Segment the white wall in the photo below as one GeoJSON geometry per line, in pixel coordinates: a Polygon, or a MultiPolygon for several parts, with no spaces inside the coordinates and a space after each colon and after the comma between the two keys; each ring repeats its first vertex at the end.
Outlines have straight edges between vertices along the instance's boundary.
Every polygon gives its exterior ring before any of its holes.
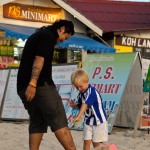
{"type": "Polygon", "coordinates": [[[75,28],[75,32],[82,33],[86,33],[86,26],[73,16],[69,13],[65,11],[65,13],[66,19],[67,19],[71,20],[74,24],[75,28]]]}

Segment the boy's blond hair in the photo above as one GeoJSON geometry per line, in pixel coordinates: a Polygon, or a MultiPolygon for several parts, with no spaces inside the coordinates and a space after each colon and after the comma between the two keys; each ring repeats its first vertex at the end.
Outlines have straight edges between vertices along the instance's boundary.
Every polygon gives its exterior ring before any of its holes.
{"type": "Polygon", "coordinates": [[[71,77],[71,81],[73,85],[76,85],[80,82],[88,83],[89,82],[89,78],[88,74],[85,70],[81,69],[80,69],[76,70],[76,71],[72,73],[71,77]]]}

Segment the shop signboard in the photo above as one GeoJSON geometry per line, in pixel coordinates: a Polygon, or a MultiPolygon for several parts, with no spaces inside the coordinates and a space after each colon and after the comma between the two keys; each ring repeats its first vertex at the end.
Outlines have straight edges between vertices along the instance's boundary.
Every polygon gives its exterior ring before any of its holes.
{"type": "Polygon", "coordinates": [[[77,68],[77,64],[73,65],[62,65],[64,66],[59,65],[59,66],[57,65],[53,67],[52,72],[53,79],[55,83],[55,84],[57,87],[57,89],[62,99],[64,106],[68,122],[68,126],[73,129],[83,129],[83,125],[82,127],[83,121],[79,124],[75,126],[72,125],[74,125],[72,121],[71,123],[69,120],[70,117],[77,115],[77,114],[79,110],[77,109],[75,109],[71,108],[69,103],[70,99],[72,96],[74,89],[74,88],[71,83],[71,75],[77,68]]]}
{"type": "Polygon", "coordinates": [[[30,5],[26,5],[15,3],[10,3],[3,5],[3,17],[6,18],[21,20],[37,22],[43,22],[52,24],[53,23],[57,20],[58,20],[64,17],[63,16],[62,9],[60,8],[55,8],[43,7],[30,5]]]}
{"type": "Polygon", "coordinates": [[[128,36],[116,36],[114,40],[114,48],[116,49],[116,53],[129,52],[140,52],[142,57],[144,58],[148,58],[149,60],[150,56],[150,39],[148,38],[140,38],[128,36]]]}
{"type": "Polygon", "coordinates": [[[27,112],[24,108],[19,96],[18,96],[16,87],[17,77],[18,69],[10,69],[10,73],[8,81],[8,84],[6,86],[6,92],[3,99],[2,113],[1,116],[2,119],[10,120],[14,120],[18,119],[21,120],[28,119],[29,117],[27,112]]]}
{"type": "MultiPolygon", "coordinates": [[[[101,95],[103,100],[103,104],[107,114],[108,120],[108,128],[110,133],[112,129],[115,122],[120,105],[121,102],[124,95],[126,95],[125,90],[127,90],[127,85],[130,85],[130,79],[131,77],[133,81],[134,79],[134,74],[132,74],[132,70],[136,70],[134,69],[140,66],[137,65],[140,65],[139,60],[140,62],[138,53],[127,53],[123,54],[91,54],[87,55],[84,62],[83,63],[83,69],[84,69],[88,72],[90,79],[90,83],[98,90],[101,95]]],[[[137,87],[130,86],[132,89],[130,92],[135,103],[138,103],[140,99],[141,93],[142,92],[134,94],[135,90],[134,89],[141,85],[137,85],[137,87]],[[139,97],[138,101],[136,98],[139,97]]],[[[77,93],[76,89],[74,89],[71,99],[75,100],[76,102],[77,93]]],[[[142,84],[142,82],[137,82],[138,79],[139,81],[140,76],[138,76],[139,78],[135,78],[135,82],[138,84],[142,84]]],[[[81,124],[83,120],[82,118],[77,124],[80,124],[80,127],[78,127],[80,130],[82,124],[81,124]]],[[[129,98],[126,96],[126,101],[129,102],[131,97],[129,98]]],[[[135,119],[133,114],[129,114],[134,118],[133,120],[135,119]]],[[[73,127],[77,125],[76,124],[72,125],[73,127]]]]}
{"type": "Polygon", "coordinates": [[[116,43],[117,45],[128,46],[134,47],[145,48],[150,48],[150,39],[146,38],[140,38],[125,36],[118,36],[120,37],[116,37],[116,43]]]}

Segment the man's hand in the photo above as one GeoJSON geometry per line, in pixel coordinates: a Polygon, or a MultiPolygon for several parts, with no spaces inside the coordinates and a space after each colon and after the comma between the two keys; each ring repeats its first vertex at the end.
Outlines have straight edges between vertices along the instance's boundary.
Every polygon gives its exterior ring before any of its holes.
{"type": "Polygon", "coordinates": [[[29,85],[28,86],[25,93],[27,100],[28,101],[32,101],[35,96],[36,92],[36,88],[29,85]]]}

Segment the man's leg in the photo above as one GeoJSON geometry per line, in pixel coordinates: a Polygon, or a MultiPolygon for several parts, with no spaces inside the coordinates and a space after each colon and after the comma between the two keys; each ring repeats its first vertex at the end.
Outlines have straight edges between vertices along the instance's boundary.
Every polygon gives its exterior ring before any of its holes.
{"type": "Polygon", "coordinates": [[[72,136],[69,128],[68,127],[64,127],[64,128],[59,129],[54,132],[56,137],[57,137],[58,141],[61,143],[65,150],[76,150],[75,144],[74,144],[72,136]]]}
{"type": "Polygon", "coordinates": [[[30,150],[39,150],[39,148],[43,135],[43,133],[37,133],[33,134],[29,134],[29,146],[30,150]]]}
{"type": "Polygon", "coordinates": [[[84,142],[83,149],[86,150],[90,150],[91,140],[84,140],[84,142]]]}
{"type": "Polygon", "coordinates": [[[36,99],[31,101],[32,102],[27,101],[25,93],[26,89],[22,90],[19,94],[20,98],[21,98],[25,108],[28,112],[30,117],[29,134],[29,149],[32,150],[39,150],[40,145],[43,135],[43,134],[47,132],[47,124],[44,119],[42,114],[38,107],[37,107],[35,102],[37,101],[36,99]]]}

